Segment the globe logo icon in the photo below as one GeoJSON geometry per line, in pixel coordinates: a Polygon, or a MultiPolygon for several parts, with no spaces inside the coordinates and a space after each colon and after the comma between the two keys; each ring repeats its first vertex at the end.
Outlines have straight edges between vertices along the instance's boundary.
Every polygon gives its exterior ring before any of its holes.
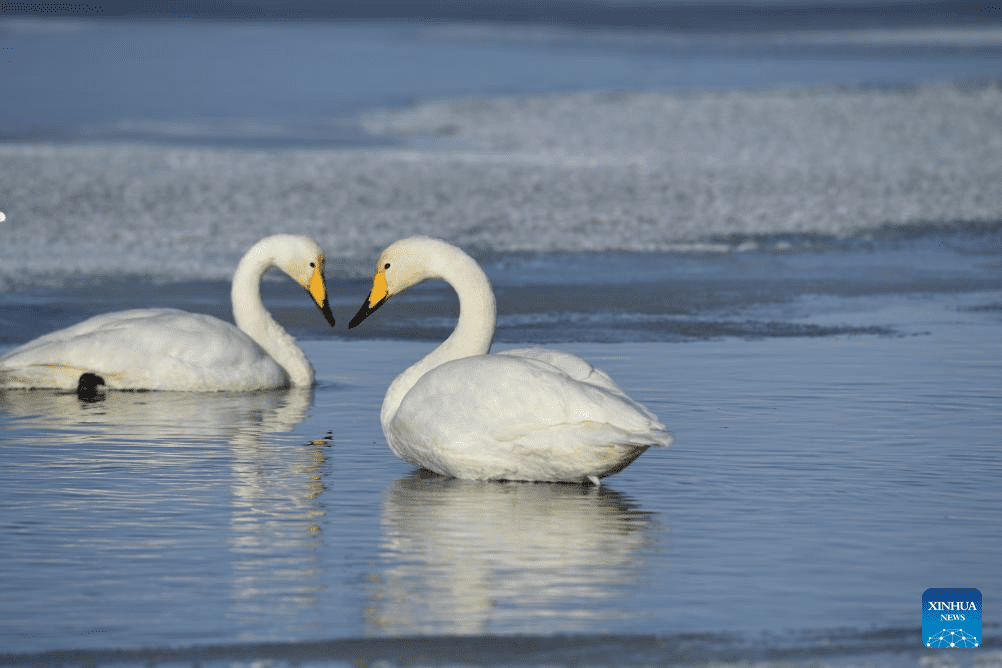
{"type": "Polygon", "coordinates": [[[926,646],[930,648],[975,648],[979,646],[978,638],[960,629],[943,629],[943,630],[930,636],[926,640],[926,646]]]}

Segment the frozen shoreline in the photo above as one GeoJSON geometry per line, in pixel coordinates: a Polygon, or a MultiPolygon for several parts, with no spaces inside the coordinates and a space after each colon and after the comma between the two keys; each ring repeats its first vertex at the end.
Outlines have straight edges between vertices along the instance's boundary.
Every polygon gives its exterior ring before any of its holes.
{"type": "Polygon", "coordinates": [[[437,235],[479,253],[586,251],[658,251],[739,247],[751,237],[784,234],[859,236],[886,227],[999,223],[1002,213],[1002,87],[998,84],[936,83],[896,89],[813,88],[758,91],[570,94],[426,102],[405,110],[372,112],[360,120],[366,131],[409,144],[391,148],[302,151],[254,151],[120,145],[0,144],[0,174],[7,220],[0,225],[0,290],[27,283],[58,285],[73,277],[144,277],[166,280],[227,280],[239,255],[258,238],[282,230],[314,235],[329,252],[329,270],[350,278],[364,275],[378,250],[397,238],[418,233],[437,235]]]}

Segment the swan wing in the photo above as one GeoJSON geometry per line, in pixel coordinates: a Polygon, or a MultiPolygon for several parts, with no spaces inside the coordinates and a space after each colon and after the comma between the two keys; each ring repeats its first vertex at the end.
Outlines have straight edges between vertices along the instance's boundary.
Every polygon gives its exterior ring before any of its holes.
{"type": "Polygon", "coordinates": [[[525,358],[551,365],[575,381],[603,389],[628,401],[638,410],[648,415],[651,419],[656,420],[656,416],[643,405],[629,397],[625,391],[606,373],[578,355],[548,348],[527,348],[502,351],[496,354],[525,358]]]}
{"type": "Polygon", "coordinates": [[[458,477],[580,481],[590,476],[601,476],[620,470],[648,447],[669,445],[673,438],[650,411],[624,394],[609,378],[578,357],[564,353],[508,351],[503,354],[476,356],[448,362],[426,373],[406,395],[389,426],[390,445],[402,457],[423,466],[458,477]]]}
{"type": "Polygon", "coordinates": [[[98,315],[68,328],[47,334],[11,351],[0,360],[0,385],[8,387],[42,387],[74,390],[82,373],[89,372],[102,376],[108,389],[218,390],[249,390],[285,386],[289,381],[283,369],[245,334],[233,325],[208,315],[190,313],[175,309],[138,309],[98,315]]]}

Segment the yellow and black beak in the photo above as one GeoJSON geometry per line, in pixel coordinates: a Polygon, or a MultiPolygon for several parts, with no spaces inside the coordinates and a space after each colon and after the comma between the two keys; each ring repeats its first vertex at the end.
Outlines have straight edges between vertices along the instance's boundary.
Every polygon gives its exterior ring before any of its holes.
{"type": "Polygon", "coordinates": [[[335,319],[329,305],[323,270],[323,261],[316,263],[313,274],[306,288],[309,293],[329,324],[334,327],[335,323],[335,319]]]}
{"type": "Polygon", "coordinates": [[[353,328],[378,309],[389,297],[388,289],[386,279],[382,270],[375,274],[373,281],[373,285],[369,295],[359,310],[348,325],[349,329],[353,328]]]}

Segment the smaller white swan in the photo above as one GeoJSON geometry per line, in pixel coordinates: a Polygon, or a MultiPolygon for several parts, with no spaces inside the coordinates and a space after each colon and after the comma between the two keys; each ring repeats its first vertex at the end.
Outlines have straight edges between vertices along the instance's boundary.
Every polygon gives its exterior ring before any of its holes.
{"type": "Polygon", "coordinates": [[[102,314],[65,329],[55,331],[27,343],[0,357],[0,388],[49,388],[92,392],[95,384],[116,390],[250,391],[282,387],[312,385],[315,371],[296,341],[269,315],[261,300],[260,282],[267,269],[277,266],[307,291],[332,327],[335,321],[329,306],[324,276],[324,253],[315,241],[305,236],[281,234],[264,238],[249,249],[239,263],[232,281],[231,298],[236,326],[214,317],[175,309],[140,309],[102,314]]]}
{"type": "Polygon", "coordinates": [[[622,470],[651,446],[669,446],[674,439],[651,411],[631,398],[607,375],[576,355],[543,349],[510,350],[489,355],[496,319],[495,299],[487,276],[470,256],[455,246],[429,237],[414,237],[394,242],[379,257],[370,295],[348,326],[354,328],[393,295],[431,278],[442,278],[457,292],[461,310],[456,328],[444,343],[393,380],[386,394],[379,417],[390,448],[402,459],[440,474],[466,479],[582,482],[589,479],[598,486],[600,478],[622,470]]]}

